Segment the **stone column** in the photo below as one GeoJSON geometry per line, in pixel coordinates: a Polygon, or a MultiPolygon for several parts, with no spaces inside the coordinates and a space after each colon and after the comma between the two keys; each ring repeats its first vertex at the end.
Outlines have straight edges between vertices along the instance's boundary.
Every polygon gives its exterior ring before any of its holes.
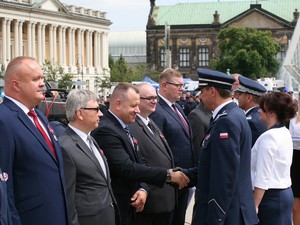
{"type": "Polygon", "coordinates": [[[53,28],[54,28],[53,25],[49,25],[49,60],[52,62],[54,59],[54,45],[53,28]]]}
{"type": "Polygon", "coordinates": [[[78,64],[80,66],[82,62],[81,61],[79,57],[82,57],[81,47],[82,47],[81,33],[81,29],[78,29],[77,32],[77,52],[76,61],[77,59],[76,64],[78,64]]]}
{"type": "Polygon", "coordinates": [[[38,26],[38,33],[37,31],[38,35],[36,36],[38,36],[37,40],[38,50],[38,55],[37,60],[40,65],[44,64],[43,63],[43,59],[42,54],[43,50],[42,37],[42,28],[43,24],[39,23],[38,26]]]}
{"type": "Polygon", "coordinates": [[[85,57],[85,50],[84,52],[85,47],[84,36],[85,31],[83,30],[81,30],[81,57],[82,61],[81,59],[82,63],[81,61],[82,65],[82,69],[84,65],[85,67],[84,59],[85,59],[84,55],[85,57]]]}
{"type": "Polygon", "coordinates": [[[58,40],[59,38],[58,43],[59,43],[58,50],[59,54],[58,55],[58,60],[59,58],[58,63],[59,65],[63,65],[62,64],[63,59],[62,61],[63,47],[63,42],[62,38],[63,40],[62,36],[63,28],[61,25],[58,30],[58,40]]]}
{"type": "Polygon", "coordinates": [[[100,60],[99,60],[101,68],[104,68],[104,44],[103,40],[104,32],[101,32],[100,35],[99,41],[100,45],[99,43],[100,47],[99,56],[100,56],[100,60]]]}
{"type": "Polygon", "coordinates": [[[36,33],[35,29],[36,27],[36,22],[32,22],[32,25],[31,30],[32,34],[31,38],[32,38],[31,42],[32,46],[32,54],[31,52],[32,57],[36,58],[36,35],[35,37],[36,33]]]}
{"type": "Polygon", "coordinates": [[[89,36],[90,32],[88,29],[85,34],[86,38],[86,67],[89,67],[90,65],[90,38],[89,36]]]}
{"type": "Polygon", "coordinates": [[[103,53],[102,58],[103,56],[103,68],[109,69],[107,68],[109,68],[108,59],[109,52],[108,45],[108,34],[109,33],[105,32],[103,34],[103,40],[102,38],[103,44],[103,50],[102,48],[103,53]]]}
{"type": "Polygon", "coordinates": [[[2,18],[2,63],[0,60],[0,63],[4,64],[6,67],[6,61],[7,57],[6,53],[7,49],[6,42],[7,34],[6,36],[7,27],[6,29],[7,24],[7,20],[6,18],[2,18]]]}
{"type": "Polygon", "coordinates": [[[96,31],[93,32],[94,38],[94,67],[97,68],[98,68],[99,64],[98,66],[98,32],[96,31]]]}
{"type": "Polygon", "coordinates": [[[66,27],[63,27],[62,32],[62,62],[61,66],[66,66],[66,27]]]}
{"type": "Polygon", "coordinates": [[[18,20],[14,20],[14,53],[13,58],[14,58],[18,56],[19,56],[19,32],[18,34],[19,30],[19,22],[18,20]]]}
{"type": "Polygon", "coordinates": [[[76,66],[76,61],[75,57],[76,51],[76,46],[75,42],[76,44],[75,34],[75,30],[73,27],[72,32],[72,66],[76,66]]]}
{"type": "Polygon", "coordinates": [[[53,63],[56,64],[58,63],[57,56],[57,26],[53,26],[53,63]]]}
{"type": "Polygon", "coordinates": [[[72,29],[70,26],[68,29],[68,58],[67,63],[68,61],[68,66],[71,67],[72,65],[72,54],[73,56],[72,51],[72,44],[73,46],[72,41],[72,29]]]}
{"type": "Polygon", "coordinates": [[[6,55],[8,60],[11,60],[11,28],[10,30],[11,21],[13,20],[9,19],[7,20],[6,33],[6,37],[7,45],[6,49],[7,49],[6,55]]]}
{"type": "Polygon", "coordinates": [[[44,62],[46,58],[46,35],[45,31],[46,27],[46,24],[42,24],[42,29],[41,33],[42,31],[41,37],[42,35],[42,56],[41,61],[44,62]]]}
{"type": "Polygon", "coordinates": [[[18,41],[19,39],[19,48],[18,46],[19,51],[19,55],[22,56],[23,56],[23,25],[24,21],[19,21],[18,32],[19,36],[18,41]]]}
{"type": "Polygon", "coordinates": [[[32,36],[31,38],[32,33],[31,30],[32,24],[29,20],[27,23],[27,56],[32,56],[32,42],[31,44],[32,36]]]}

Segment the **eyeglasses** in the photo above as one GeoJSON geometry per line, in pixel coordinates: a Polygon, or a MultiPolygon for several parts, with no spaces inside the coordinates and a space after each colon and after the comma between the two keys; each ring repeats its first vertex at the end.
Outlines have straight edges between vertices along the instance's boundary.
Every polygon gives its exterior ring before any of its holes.
{"type": "Polygon", "coordinates": [[[166,83],[170,84],[177,87],[179,89],[184,87],[184,84],[178,84],[166,81],[166,83]]]}
{"type": "Polygon", "coordinates": [[[151,101],[155,101],[159,98],[156,96],[151,96],[149,97],[140,97],[140,99],[151,101]]]}
{"type": "Polygon", "coordinates": [[[79,109],[86,110],[92,110],[98,112],[100,111],[100,107],[99,106],[94,108],[90,108],[84,107],[79,109]]]}

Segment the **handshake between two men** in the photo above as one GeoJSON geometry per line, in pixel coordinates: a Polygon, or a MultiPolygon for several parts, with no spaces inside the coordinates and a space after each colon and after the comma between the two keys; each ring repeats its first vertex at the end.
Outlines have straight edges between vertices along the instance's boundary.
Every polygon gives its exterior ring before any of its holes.
{"type": "Polygon", "coordinates": [[[166,183],[173,185],[179,189],[181,189],[185,187],[189,184],[190,181],[188,177],[183,173],[181,168],[179,167],[175,167],[177,168],[169,169],[167,173],[167,178],[166,183]]]}

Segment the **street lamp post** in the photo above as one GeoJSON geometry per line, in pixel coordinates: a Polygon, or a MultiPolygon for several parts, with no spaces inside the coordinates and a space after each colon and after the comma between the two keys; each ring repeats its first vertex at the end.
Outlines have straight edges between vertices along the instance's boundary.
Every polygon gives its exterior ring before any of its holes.
{"type": "Polygon", "coordinates": [[[82,55],[78,54],[77,57],[77,63],[76,63],[77,65],[78,75],[81,74],[81,81],[80,85],[82,90],[83,88],[83,62],[82,55]],[[81,59],[81,63],[79,63],[79,58],[81,59]]]}

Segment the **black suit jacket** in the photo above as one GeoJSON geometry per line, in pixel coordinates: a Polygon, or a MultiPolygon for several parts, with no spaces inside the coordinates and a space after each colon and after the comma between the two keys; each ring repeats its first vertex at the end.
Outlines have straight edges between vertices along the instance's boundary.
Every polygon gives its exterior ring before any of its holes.
{"type": "Polygon", "coordinates": [[[199,105],[193,110],[189,113],[188,118],[188,119],[190,123],[193,135],[193,139],[194,159],[195,163],[197,163],[200,155],[201,154],[200,150],[205,133],[207,131],[212,113],[212,112],[205,109],[203,105],[203,103],[199,103],[199,105]]]}
{"type": "Polygon", "coordinates": [[[104,161],[106,169],[106,177],[97,158],[84,141],[68,126],[65,131],[59,138],[59,142],[63,153],[66,184],[68,205],[69,209],[70,225],[80,225],[101,224],[112,225],[119,224],[118,217],[115,221],[115,211],[117,216],[118,214],[117,207],[111,186],[111,180],[107,163],[104,155],[100,154],[104,161]]]}
{"type": "Polygon", "coordinates": [[[141,187],[149,191],[149,187],[145,184],[141,184],[141,182],[146,182],[155,184],[161,187],[164,185],[167,175],[166,169],[160,168],[153,168],[142,165],[140,154],[132,145],[126,133],[126,132],[116,118],[107,110],[101,120],[99,127],[94,130],[92,134],[107,158],[111,174],[113,191],[117,200],[121,215],[122,223],[128,225],[132,223],[135,213],[135,209],[130,204],[130,200],[133,194],[141,187]]]}
{"type": "MultiPolygon", "coordinates": [[[[160,136],[155,136],[143,122],[138,116],[135,122],[130,125],[134,135],[138,141],[140,150],[145,161],[148,166],[152,166],[166,168],[166,169],[173,168],[174,166],[172,153],[164,137],[158,128],[150,118],[150,120],[155,128],[156,130],[160,132],[160,136]]],[[[149,185],[150,188],[147,199],[144,209],[142,213],[161,213],[170,212],[174,210],[175,204],[175,188],[169,184],[165,184],[162,188],[157,187],[153,185],[149,185]]]]}
{"type": "MultiPolygon", "coordinates": [[[[194,166],[194,161],[192,141],[192,132],[189,125],[189,131],[190,135],[188,135],[179,117],[174,111],[163,99],[159,97],[159,101],[156,107],[156,111],[150,115],[150,116],[163,133],[172,151],[174,159],[174,165],[183,168],[190,168],[194,166]]],[[[190,125],[186,118],[183,111],[180,106],[176,103],[178,109],[182,115],[186,120],[187,124],[190,125]]]]}

